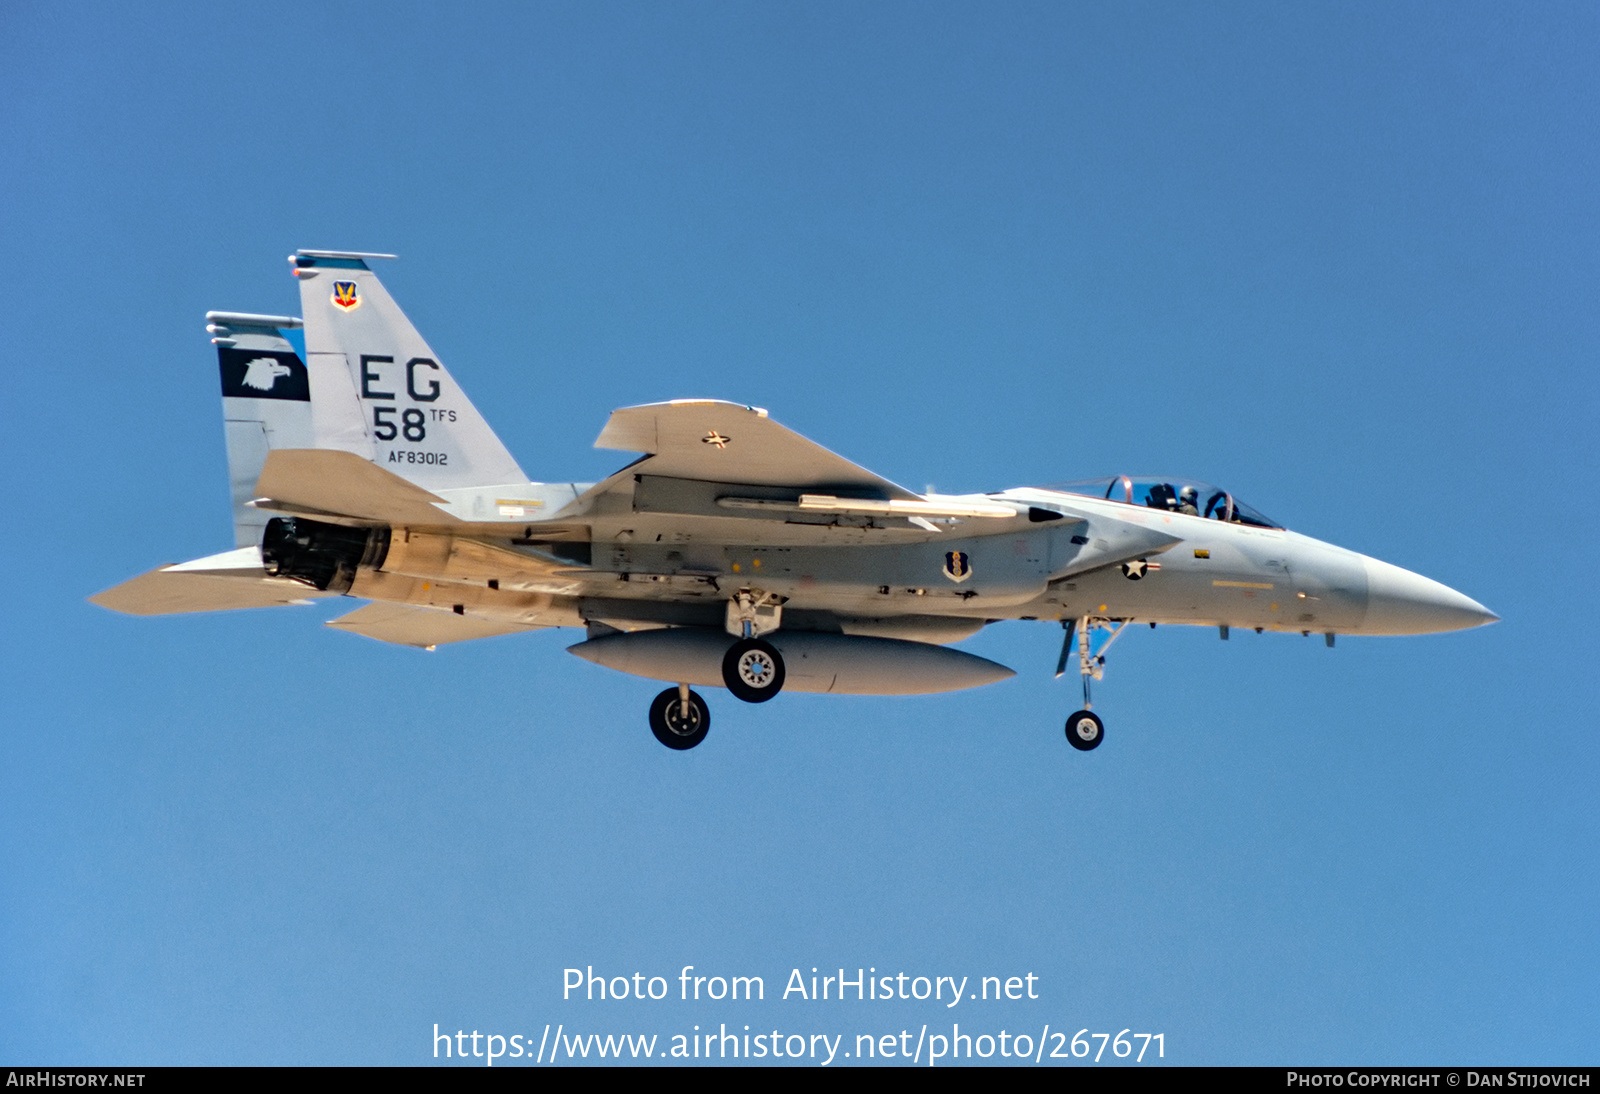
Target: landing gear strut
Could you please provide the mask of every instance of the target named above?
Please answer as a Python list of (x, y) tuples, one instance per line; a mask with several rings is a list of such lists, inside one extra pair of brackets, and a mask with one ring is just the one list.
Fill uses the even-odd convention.
[[(1056, 671), (1057, 678), (1064, 674), (1075, 640), (1083, 691), (1083, 709), (1070, 716), (1066, 723), (1065, 734), (1070, 744), (1078, 750), (1089, 751), (1098, 747), (1104, 739), (1104, 726), (1102, 720), (1092, 712), (1091, 681), (1103, 679), (1106, 649), (1119, 637), (1130, 621), (1126, 620), (1116, 622), (1086, 616), (1080, 619), (1063, 620), (1065, 636)], [(1091, 631), (1099, 627), (1107, 628), (1112, 631), (1096, 652), (1092, 650)]]
[(724, 684), (736, 698), (751, 703), (766, 702), (781, 692), (785, 678), (785, 668), (782, 653), (759, 636), (778, 629), (781, 625), (783, 597), (757, 589), (743, 588), (731, 597), (727, 608), (725, 629), (738, 639), (727, 651), (721, 666)]
[(661, 692), (652, 703), (649, 713), (650, 728), (659, 742), (675, 750), (686, 750), (694, 747), (704, 740), (709, 730), (709, 710), (703, 699), (684, 684)]

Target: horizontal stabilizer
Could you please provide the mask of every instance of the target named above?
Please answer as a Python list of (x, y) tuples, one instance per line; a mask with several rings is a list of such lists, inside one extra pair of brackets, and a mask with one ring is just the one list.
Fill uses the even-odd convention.
[(255, 489), (257, 508), (310, 515), (336, 515), (363, 520), (402, 525), (443, 525), (455, 521), (435, 505), (441, 498), (353, 453), (330, 449), (283, 449), (270, 451)]
[(258, 547), (248, 547), (188, 562), (157, 568), (90, 597), (90, 602), (105, 608), (127, 614), (145, 616), (307, 604), (312, 599), (332, 595), (291, 580), (266, 576)]
[(542, 629), (538, 627), (466, 617), (450, 612), (383, 602), (373, 602), (344, 616), (328, 621), (326, 625), (385, 642), (427, 649), (443, 644)]
[(770, 419), (765, 410), (714, 400), (681, 400), (615, 410), (595, 443), (596, 447), (646, 453), (649, 458), (629, 471), (668, 477), (770, 486), (845, 488), (878, 498), (918, 501), (920, 496), (842, 457)]

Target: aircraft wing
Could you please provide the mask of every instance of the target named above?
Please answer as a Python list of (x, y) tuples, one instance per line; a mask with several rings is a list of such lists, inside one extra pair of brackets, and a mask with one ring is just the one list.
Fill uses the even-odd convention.
[(297, 581), (266, 576), (259, 548), (252, 546), (179, 564), (160, 567), (90, 597), (90, 602), (117, 612), (144, 616), (307, 604), (312, 599), (336, 595), (319, 591)]
[(355, 611), (330, 621), (326, 625), (389, 643), (431, 649), (442, 644), (543, 629), (539, 627), (464, 617), (451, 612), (384, 602), (372, 602)]
[(595, 447), (645, 453), (647, 457), (629, 468), (630, 472), (682, 479), (781, 487), (841, 489), (875, 498), (916, 501), (920, 496), (844, 458), (770, 419), (765, 410), (714, 400), (679, 400), (614, 410)]

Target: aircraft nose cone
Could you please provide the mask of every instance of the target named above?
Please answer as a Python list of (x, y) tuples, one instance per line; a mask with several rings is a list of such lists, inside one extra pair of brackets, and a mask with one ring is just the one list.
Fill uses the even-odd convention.
[(1470, 628), (1498, 621), (1499, 617), (1474, 600), (1440, 583), (1393, 565), (1368, 557), (1364, 561), (1368, 582), (1368, 606), (1364, 628), (1365, 633), (1398, 635), (1442, 632)]

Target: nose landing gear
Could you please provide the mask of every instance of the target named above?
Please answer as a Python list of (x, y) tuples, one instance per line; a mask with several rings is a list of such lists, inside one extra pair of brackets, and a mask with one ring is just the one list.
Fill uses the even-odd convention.
[(1066, 722), (1065, 732), (1068, 742), (1075, 748), (1081, 751), (1090, 751), (1099, 746), (1104, 736), (1104, 729), (1102, 721), (1097, 715), (1086, 709), (1073, 714)]
[[(1102, 720), (1092, 712), (1091, 681), (1103, 679), (1106, 651), (1132, 620), (1109, 620), (1086, 616), (1079, 619), (1062, 620), (1065, 636), (1055, 674), (1057, 678), (1063, 675), (1076, 638), (1076, 649), (1082, 681), (1084, 708), (1072, 715), (1066, 722), (1065, 735), (1072, 746), (1081, 751), (1089, 751), (1098, 747), (1104, 739), (1104, 726)], [(1091, 633), (1101, 627), (1109, 632), (1106, 638), (1096, 647)]]

